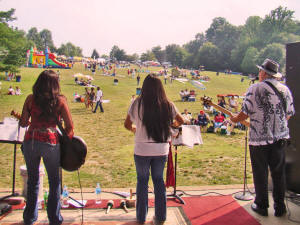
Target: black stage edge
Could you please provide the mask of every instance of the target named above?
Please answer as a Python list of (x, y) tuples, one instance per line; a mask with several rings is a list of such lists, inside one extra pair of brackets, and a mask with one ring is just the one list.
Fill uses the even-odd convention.
[(286, 174), (287, 190), (289, 190), (296, 193), (300, 193), (300, 140), (299, 136), (300, 134), (300, 125), (299, 127), (300, 119), (300, 91), (299, 87), (300, 81), (300, 42), (295, 43), (291, 43), (286, 45), (286, 84), (290, 89), (292, 93), (294, 101), (294, 105), (296, 113), (289, 121), (288, 125), (289, 125), (291, 140), (291, 144), (287, 147), (286, 152)]

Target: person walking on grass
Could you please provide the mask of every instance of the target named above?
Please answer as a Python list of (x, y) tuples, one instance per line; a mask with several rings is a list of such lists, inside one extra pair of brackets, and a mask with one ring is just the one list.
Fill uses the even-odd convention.
[(184, 121), (174, 104), (168, 100), (161, 81), (155, 74), (149, 74), (145, 79), (143, 83), (140, 96), (135, 99), (129, 108), (127, 116), (124, 125), (126, 129), (135, 133), (135, 137), (134, 158), (136, 167), (137, 177), (136, 198), (137, 196), (136, 209), (136, 215), (138, 223), (142, 224), (145, 222), (148, 210), (148, 187), (149, 175), (150, 169), (154, 187), (155, 201), (155, 211), (154, 224), (163, 224), (166, 219), (166, 191), (163, 174), (169, 151), (169, 143), (171, 136), (171, 126), (173, 125), (180, 126)]
[(295, 112), (293, 104), (293, 99), (289, 88), (283, 84), (276, 80), (282, 76), (279, 72), (279, 64), (272, 60), (266, 59), (261, 66), (257, 66), (259, 69), (259, 82), (250, 86), (247, 92), (243, 103), (241, 112), (237, 115), (230, 118), (235, 123), (242, 121), (250, 117), (250, 122), (249, 145), (253, 176), (256, 196), (254, 203), (250, 206), (253, 211), (263, 216), (268, 216), (268, 209), (269, 205), (268, 196), (268, 168), (270, 168), (273, 184), (273, 193), (275, 216), (280, 217), (286, 213), (286, 206), (284, 202), (285, 196), (285, 148), (289, 135), (288, 120)]
[(23, 215), (24, 225), (33, 225), (38, 218), (38, 204), (39, 182), (39, 169), (41, 158), (42, 158), (48, 174), (49, 190), (49, 194), (47, 208), (47, 212), (50, 225), (60, 225), (63, 221), (60, 211), (61, 207), (60, 200), (60, 194), (61, 188), (59, 171), (60, 165), (60, 153), (59, 136), (56, 129), (57, 122), (61, 117), (64, 121), (65, 129), (70, 139), (73, 137), (73, 124), (66, 97), (60, 94), (60, 88), (57, 74), (51, 70), (44, 70), (39, 76), (32, 88), (33, 94), (28, 95), (25, 101), (19, 123), (21, 127), (29, 127), (25, 134), (22, 150), (25, 160), (28, 173), (26, 206)]
[(100, 106), (100, 111), (103, 112), (104, 112), (103, 106), (102, 105), (102, 101), (103, 93), (101, 89), (99, 88), (101, 87), (97, 87), (96, 99), (96, 103), (95, 110), (94, 109), (93, 113), (96, 113), (98, 106)]

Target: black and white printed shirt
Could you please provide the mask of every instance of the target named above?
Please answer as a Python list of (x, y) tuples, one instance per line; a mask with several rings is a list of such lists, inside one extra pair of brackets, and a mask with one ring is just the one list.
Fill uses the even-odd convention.
[(264, 145), (271, 144), (276, 141), (285, 138), (289, 138), (289, 133), (288, 122), (286, 118), (287, 116), (291, 116), (295, 113), (292, 95), (288, 87), (281, 83), (275, 79), (266, 79), (265, 81), (272, 83), (283, 95), (286, 102), (286, 114), (282, 104), (279, 98), (270, 86), (266, 82), (261, 82), (251, 85), (248, 90), (245, 97), (242, 108), (242, 112), (243, 112), (250, 117), (249, 145)]

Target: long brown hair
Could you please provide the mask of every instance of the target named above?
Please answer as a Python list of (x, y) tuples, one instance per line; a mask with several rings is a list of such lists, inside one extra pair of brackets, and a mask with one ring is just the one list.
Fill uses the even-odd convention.
[(59, 83), (58, 76), (53, 70), (44, 70), (39, 76), (32, 88), (34, 99), (35, 104), (40, 108), (41, 112), (42, 112), (40, 116), (47, 119), (55, 117), (57, 113), (58, 97), (60, 94), (60, 87)]
[[(173, 121), (172, 112), (172, 107), (171, 103), (167, 100), (166, 94), (161, 81), (155, 74), (149, 74), (145, 79), (142, 87), (141, 94), (139, 98), (138, 111), (140, 114), (140, 107), (142, 107), (141, 113), (143, 111), (142, 120), (141, 118), (143, 124), (146, 128), (147, 133), (148, 137), (153, 139), (155, 142), (162, 143), (167, 141), (170, 135), (170, 127)], [(141, 116), (139, 113), (139, 119)]]

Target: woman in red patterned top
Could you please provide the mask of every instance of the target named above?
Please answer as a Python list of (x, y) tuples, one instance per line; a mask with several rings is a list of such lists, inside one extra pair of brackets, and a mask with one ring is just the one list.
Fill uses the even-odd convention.
[(29, 225), (33, 224), (38, 219), (38, 204), (39, 182), (39, 166), (42, 157), (47, 171), (49, 184), (49, 193), (47, 209), (48, 217), (50, 225), (57, 225), (62, 224), (63, 219), (60, 213), (60, 180), (59, 176), (60, 158), (60, 153), (58, 137), (56, 126), (57, 120), (64, 119), (65, 129), (71, 139), (73, 135), (73, 124), (70, 112), (68, 107), (66, 98), (60, 94), (60, 88), (57, 74), (51, 70), (44, 70), (39, 76), (32, 89), (34, 94), (28, 95), (25, 101), (20, 121), (20, 126), (24, 127), (29, 126), (29, 128), (26, 132), (22, 149), (26, 164), (28, 173), (27, 192), (27, 198), (26, 207), (23, 214), (24, 224)]

